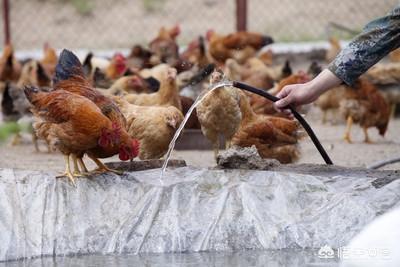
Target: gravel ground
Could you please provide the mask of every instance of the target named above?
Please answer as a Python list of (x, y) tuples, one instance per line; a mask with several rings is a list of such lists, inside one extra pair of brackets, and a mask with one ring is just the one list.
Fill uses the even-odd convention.
[[(361, 128), (355, 124), (352, 132), (353, 144), (348, 144), (341, 139), (345, 129), (345, 125), (322, 125), (318, 120), (310, 120), (310, 123), (316, 134), (327, 151), (334, 163), (341, 166), (354, 167), (363, 167), (380, 160), (400, 155), (400, 141), (399, 137), (400, 127), (400, 119), (396, 119), (391, 121), (385, 138), (382, 138), (375, 129), (370, 129), (370, 136), (374, 143), (370, 144), (363, 143), (363, 134)], [(63, 170), (63, 158), (59, 153), (35, 152), (28, 136), (24, 136), (24, 141), (22, 145), (18, 146), (11, 146), (6, 143), (0, 146), (0, 153), (2, 156), (0, 160), (0, 168), (16, 168), (42, 170)], [(209, 150), (203, 151), (191, 151), (174, 151), (172, 158), (186, 160), (187, 164), (202, 167), (211, 167), (215, 165), (213, 157), (213, 152)], [(323, 164), (323, 160), (307, 136), (300, 143), (302, 155), (298, 163), (308, 163)], [(382, 169), (400, 169), (400, 164), (394, 164)], [(105, 162), (118, 160), (117, 156), (103, 161)], [(43, 143), (40, 150), (47, 151)], [(94, 167), (93, 163), (87, 165)]]

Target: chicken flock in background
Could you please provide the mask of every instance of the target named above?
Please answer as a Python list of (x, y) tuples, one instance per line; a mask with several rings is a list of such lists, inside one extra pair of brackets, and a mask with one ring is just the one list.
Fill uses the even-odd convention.
[[(66, 164), (65, 175), (73, 182), (75, 178), (97, 172), (114, 171), (105, 166), (99, 159), (119, 154), (120, 160), (131, 160), (136, 157), (142, 160), (163, 158), (168, 149), (169, 144), (185, 115), (198, 96), (212, 85), (224, 79), (241, 81), (275, 95), (286, 85), (307, 82), (317, 75), (323, 68), (316, 62), (310, 62), (307, 72), (302, 71), (294, 72), (289, 61), (279, 64), (275, 63), (273, 51), (264, 48), (273, 42), (272, 37), (250, 32), (240, 32), (224, 35), (211, 30), (191, 42), (182, 51), (177, 42), (181, 30), (178, 25), (170, 28), (162, 27), (155, 38), (146, 46), (135, 44), (127, 56), (117, 52), (110, 58), (98, 57), (90, 52), (81, 61), (71, 52), (64, 49), (59, 56), (49, 44), (44, 44), (42, 59), (20, 61), (16, 59), (12, 45), (5, 46), (0, 59), (0, 78), (2, 117), (5, 122), (17, 122), (26, 117), (32, 126), (31, 132), (35, 150), (39, 152), (38, 139), (46, 143), (49, 151), (57, 150), (64, 155)], [(294, 162), (300, 156), (299, 145), (302, 134), (299, 124), (275, 110), (271, 101), (257, 95), (242, 92), (233, 87), (221, 87), (207, 95), (190, 117), (185, 129), (199, 129), (211, 143), (216, 158), (220, 147), (221, 135), (225, 141), (225, 149), (233, 145), (243, 147), (255, 146), (262, 158), (275, 158), (283, 163)], [(381, 85), (398, 83), (400, 79), (399, 57), (395, 52), (390, 55), (392, 62), (378, 64), (352, 86), (341, 85), (320, 97), (316, 104), (323, 112), (323, 122), (327, 121), (327, 111), (339, 112), (348, 125), (344, 139), (351, 143), (350, 130), (353, 123), (359, 123), (365, 133), (365, 142), (371, 142), (367, 130), (371, 127), (376, 127), (381, 135), (385, 134), (389, 122), (391, 111), (388, 105), (397, 103), (391, 95), (385, 97), (378, 89)], [(327, 51), (326, 60), (331, 61), (340, 52), (340, 43), (334, 38), (330, 38), (331, 48)], [(99, 166), (97, 170), (89, 172), (83, 160), (85, 154)], [(12, 142), (15, 146), (20, 142), (21, 136), (17, 133)], [(306, 114), (307, 108), (300, 111)]]

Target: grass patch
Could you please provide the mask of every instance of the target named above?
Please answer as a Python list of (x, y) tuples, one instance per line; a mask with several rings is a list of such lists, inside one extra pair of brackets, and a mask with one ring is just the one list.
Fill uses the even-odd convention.
[(143, 6), (146, 12), (151, 13), (159, 11), (162, 9), (165, 3), (165, 0), (142, 0), (143, 4)]
[(32, 132), (32, 127), (30, 123), (5, 122), (4, 123), (0, 123), (0, 142), (4, 142), (5, 141), (10, 137), (18, 133), (25, 132)]

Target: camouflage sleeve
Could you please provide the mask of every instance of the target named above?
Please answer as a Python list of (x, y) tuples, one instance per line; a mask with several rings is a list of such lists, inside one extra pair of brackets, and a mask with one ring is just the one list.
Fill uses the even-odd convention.
[(385, 16), (372, 21), (365, 26), (362, 33), (355, 37), (337, 56), (334, 61), (329, 64), (328, 69), (330, 70), (346, 84), (350, 85), (361, 75), (390, 52), (400, 46), (400, 6), (398, 6)]

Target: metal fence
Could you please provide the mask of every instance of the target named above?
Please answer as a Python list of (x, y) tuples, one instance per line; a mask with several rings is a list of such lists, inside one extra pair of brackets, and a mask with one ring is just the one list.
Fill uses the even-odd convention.
[[(195, 0), (191, 1), (177, 0), (9, 0), (10, 29), (12, 43), (19, 49), (27, 49), (40, 48), (45, 41), (58, 48), (65, 47), (74, 48), (103, 49), (129, 48), (135, 43), (146, 43), (156, 35), (159, 27), (180, 24), (182, 32), (179, 38), (179, 42), (184, 44), (211, 29), (223, 33), (233, 32), (236, 28), (236, 0)], [(328, 34), (335, 34), (342, 38), (349, 38), (355, 32), (361, 30), (364, 24), (373, 18), (381, 16), (389, 11), (397, 4), (399, 0), (247, 0), (247, 26), (248, 30), (268, 33), (278, 41), (305, 41), (326, 39)], [(335, 30), (339, 27), (331, 27), (333, 22), (350, 30)], [(4, 34), (1, 34), (0, 42), (4, 44)]]

